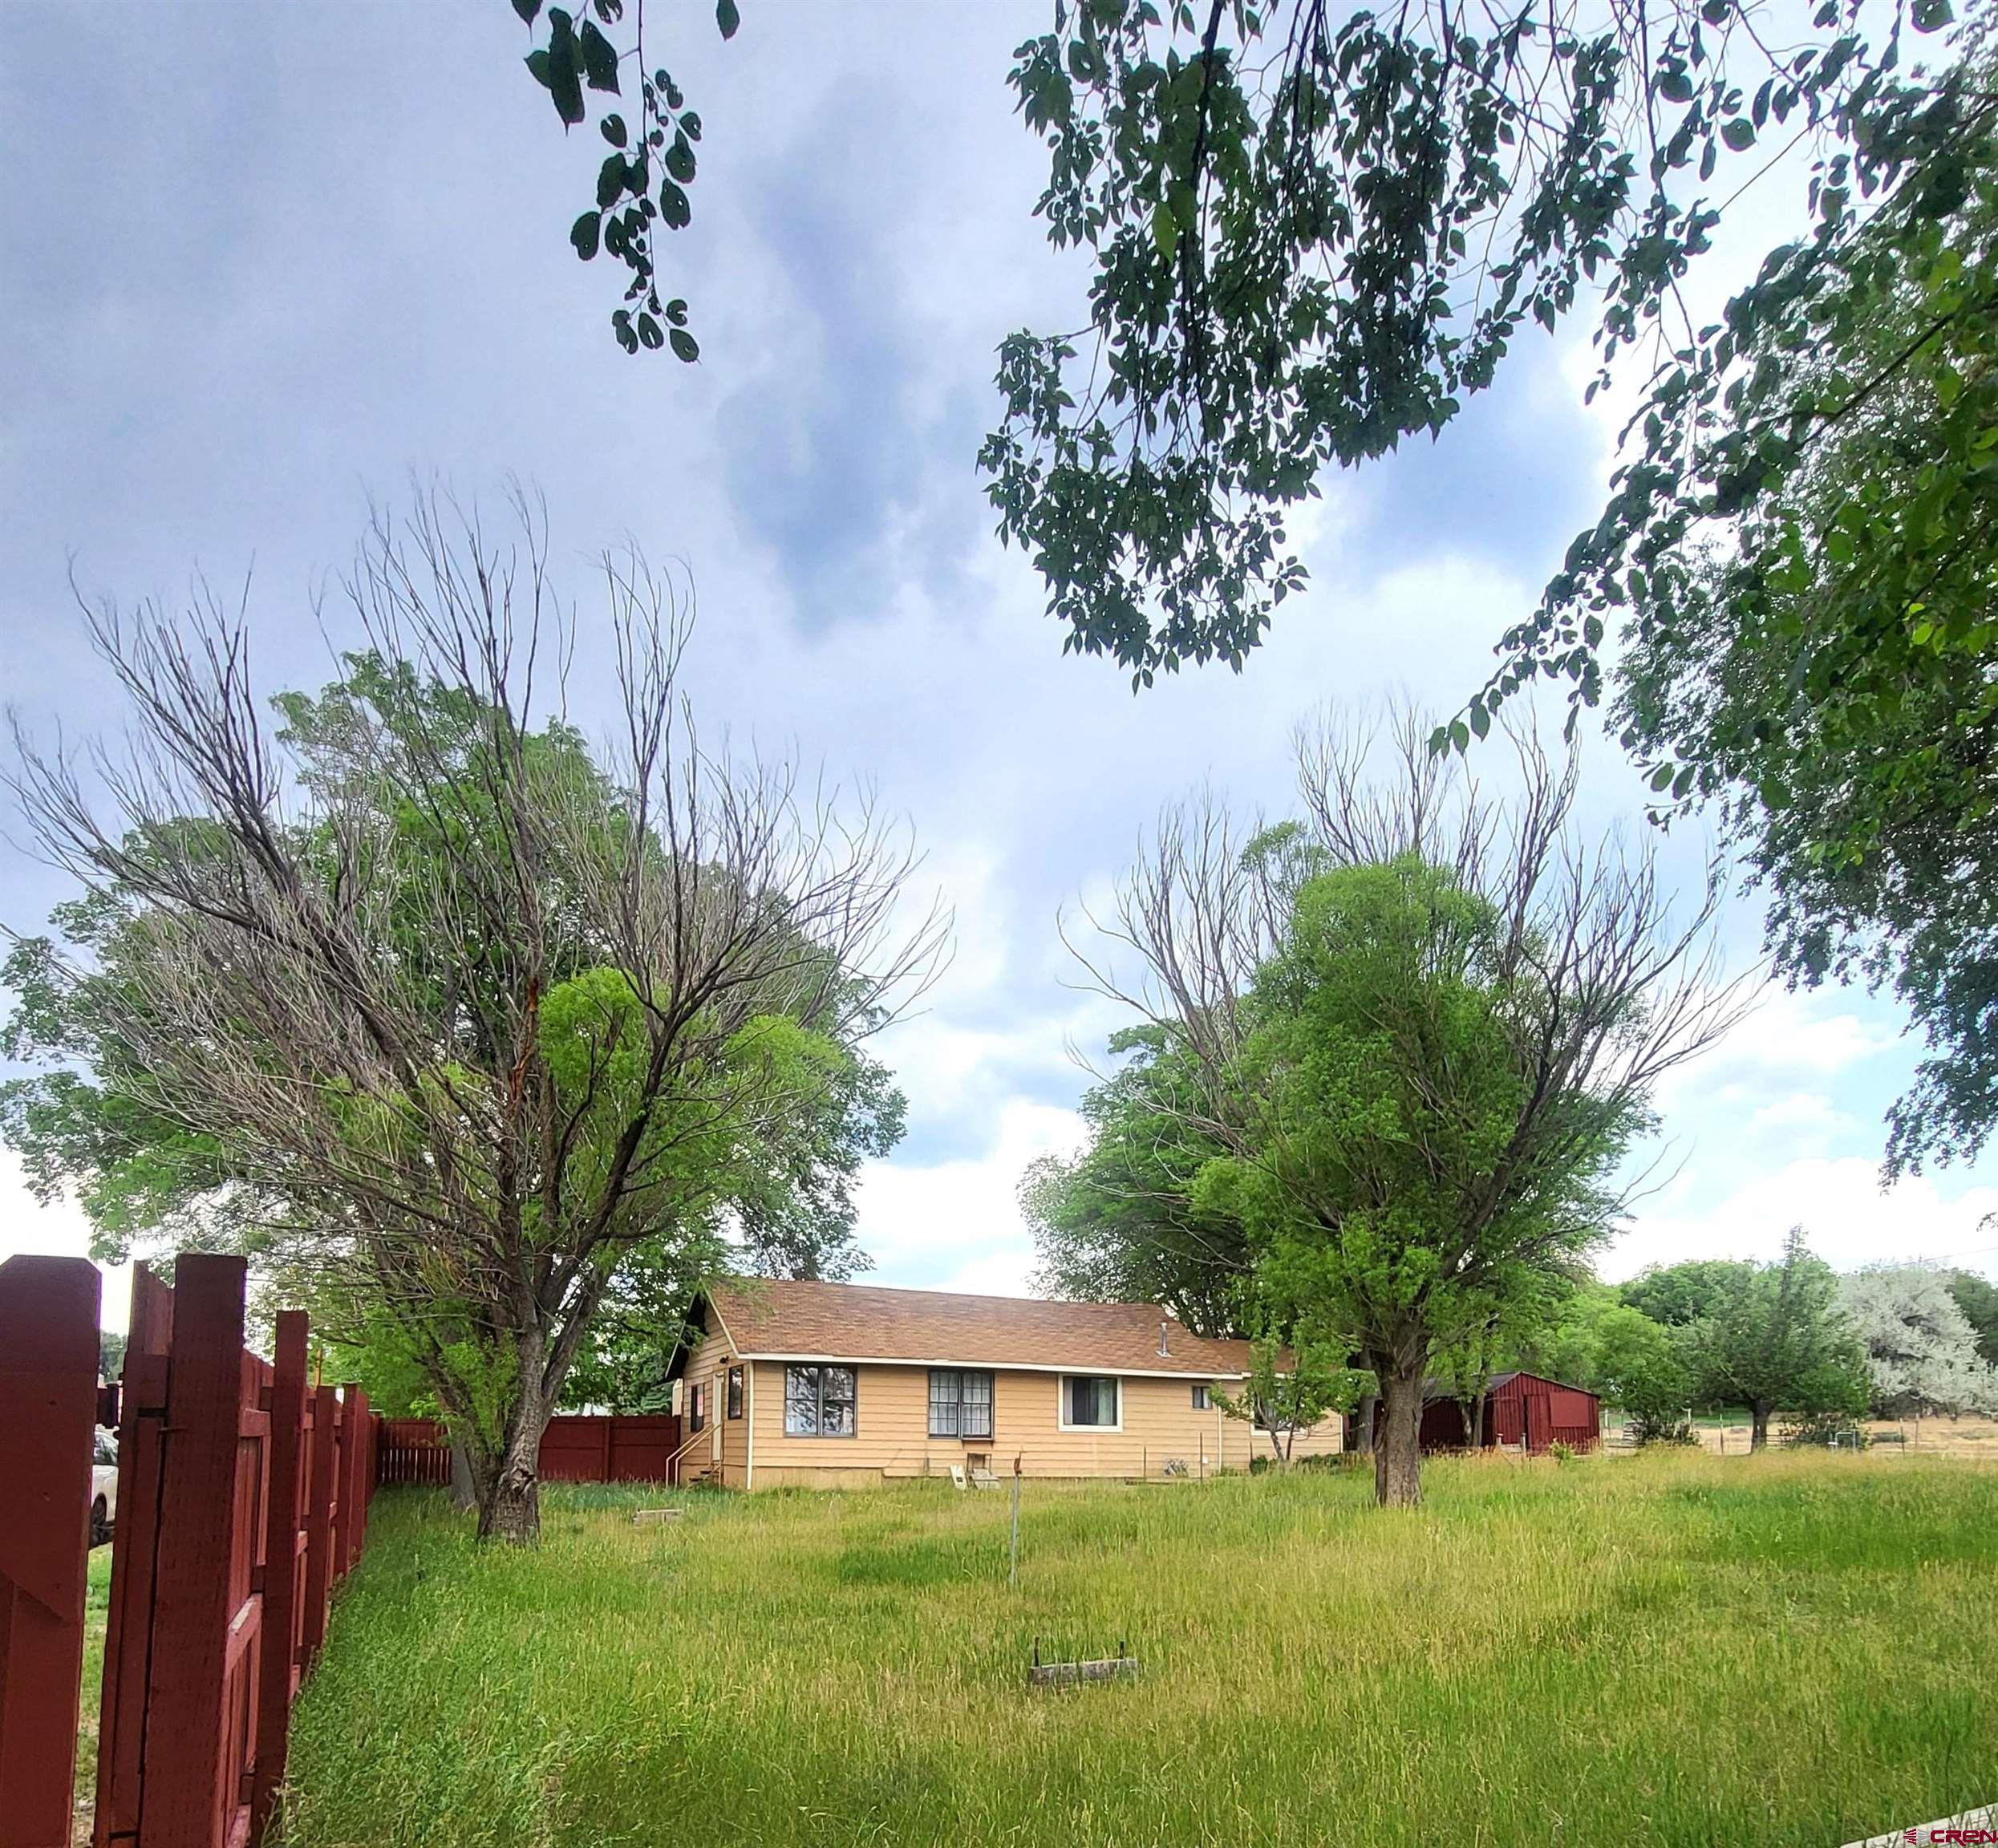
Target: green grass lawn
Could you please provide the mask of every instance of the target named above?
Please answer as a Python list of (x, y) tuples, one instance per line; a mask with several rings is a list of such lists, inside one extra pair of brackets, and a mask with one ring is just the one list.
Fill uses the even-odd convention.
[(74, 1834), (77, 1840), (87, 1842), (89, 1838), (90, 1809), (95, 1793), (103, 1660), (108, 1609), (112, 1547), (107, 1542), (90, 1550), (87, 1572), (84, 1651), (80, 1683), (79, 1737), (74, 1781), (77, 1814)]
[[(1684, 1453), (1533, 1466), (1486, 1459), (1429, 1465), (1423, 1511), (1376, 1511), (1360, 1479), (1317, 1473), (1163, 1488), (1027, 1489), (1019, 1590), (1006, 1587), (1006, 1498), (925, 1485), (873, 1493), (687, 1496), (680, 1522), (634, 1527), (628, 1510), (659, 1493), (551, 1492), (538, 1551), (477, 1550), (435, 1496), (406, 1490), (377, 1500), (363, 1567), (342, 1595), (329, 1651), (296, 1712), (289, 1848), (594, 1848), (694, 1843), (1111, 1845), (1690, 1843), (1830, 1846), (1998, 1797), (1998, 1473), (1951, 1464), (1789, 1454), (1729, 1460)], [(1035, 1639), (1046, 1653), (1112, 1653), (1121, 1637), (1144, 1664), (1137, 1683), (1030, 1692), (1025, 1673)]]

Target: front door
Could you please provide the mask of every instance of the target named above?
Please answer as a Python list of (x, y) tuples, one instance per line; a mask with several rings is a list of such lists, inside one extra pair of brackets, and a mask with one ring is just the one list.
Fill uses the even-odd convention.
[(1530, 1453), (1538, 1453), (1548, 1448), (1551, 1438), (1550, 1402), (1544, 1398), (1529, 1396), (1523, 1400), (1526, 1448)]

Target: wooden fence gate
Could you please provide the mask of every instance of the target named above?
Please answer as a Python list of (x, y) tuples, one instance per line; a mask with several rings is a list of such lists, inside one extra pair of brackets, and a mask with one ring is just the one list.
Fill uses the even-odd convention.
[[(274, 1361), (244, 1347), (246, 1268), (241, 1258), (184, 1254), (170, 1289), (142, 1264), (136, 1268), (124, 1375), (118, 1394), (118, 1489), (99, 1722), (93, 1848), (256, 1848), (283, 1781), (292, 1700), (325, 1635), (330, 1592), (361, 1554), (375, 1474), (375, 1421), (358, 1389), (308, 1387), (306, 1316), (287, 1311), (277, 1317)], [(15, 1258), (0, 1266), (0, 1427), (10, 1479), (0, 1502), (0, 1848), (69, 1848), (95, 1421), (108, 1421), (98, 1402), (96, 1273), (81, 1260)]]

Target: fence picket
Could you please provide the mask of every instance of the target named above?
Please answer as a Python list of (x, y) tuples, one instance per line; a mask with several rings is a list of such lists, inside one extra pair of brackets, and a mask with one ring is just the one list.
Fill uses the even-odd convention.
[(337, 1511), (339, 1404), (335, 1389), (322, 1384), (313, 1392), (313, 1424), (308, 1502), (306, 1595), (302, 1637), (302, 1668), (308, 1668), (324, 1644), (333, 1580), (334, 1530)]
[(7, 1479), (0, 1504), (0, 1848), (66, 1848), (69, 1839), (82, 1658), (97, 1373), (99, 1277), (84, 1259), (17, 1256), (0, 1265), (0, 1430), (6, 1434)]
[(271, 1396), (262, 1649), (257, 1691), (257, 1725), (251, 1801), (250, 1834), (261, 1838), (283, 1778), (287, 1757), (290, 1711), (298, 1684), (303, 1585), (305, 1527), (302, 1506), (305, 1469), (308, 1318), (301, 1311), (283, 1311), (278, 1315)]
[(144, 1744), (144, 1787), (139, 1818), (139, 1848), (217, 1848), (233, 1834), (235, 1789), (225, 1761), (235, 1624), (256, 1622), (235, 1608), (230, 1594), (242, 1516), (238, 1495), (238, 1452), (243, 1369), (245, 1260), (197, 1253), (180, 1258), (176, 1270), (174, 1325), (168, 1385), (167, 1433)]
[(156, 1580), (163, 1431), (172, 1317), (172, 1291), (142, 1262), (134, 1267), (126, 1354), (122, 1368), (119, 1434), (119, 1502), (112, 1545), (112, 1573), (101, 1692), (97, 1786), (94, 1810), (93, 1848), (136, 1841), (146, 1691), (145, 1668)]

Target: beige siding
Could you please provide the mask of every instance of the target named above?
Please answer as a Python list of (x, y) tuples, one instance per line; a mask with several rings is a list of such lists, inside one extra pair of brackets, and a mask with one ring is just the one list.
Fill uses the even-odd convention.
[[(1215, 1408), (1194, 1409), (1192, 1377), (1121, 1379), (1120, 1431), (1064, 1431), (1059, 1417), (1060, 1375), (999, 1368), (995, 1372), (994, 1438), (986, 1441), (928, 1436), (928, 1368), (918, 1365), (861, 1365), (857, 1370), (856, 1433), (847, 1438), (788, 1437), (784, 1429), (784, 1364), (758, 1361), (752, 1380), (754, 1487), (849, 1485), (890, 1478), (947, 1474), (951, 1465), (979, 1455), (1001, 1475), (1010, 1472), (1016, 1453), (1024, 1474), (1045, 1477), (1158, 1477), (1171, 1458), (1183, 1461), (1190, 1473), (1246, 1467), (1252, 1451), (1268, 1454), (1271, 1440)], [(1295, 1455), (1339, 1448), (1340, 1421), (1334, 1416), (1297, 1441)]]
[[(748, 1486), (748, 1405), (743, 1418), (731, 1420), (727, 1417), (727, 1372), (733, 1358), (726, 1337), (715, 1329), (711, 1319), (710, 1331), (695, 1350), (681, 1384), (679, 1406), (683, 1422), (691, 1411), (693, 1385), (699, 1384), (707, 1386), (711, 1424), (695, 1438), (683, 1425), (681, 1480), (690, 1482), (704, 1477), (736, 1489)], [(748, 1370), (745, 1366), (745, 1399), (748, 1389)]]

